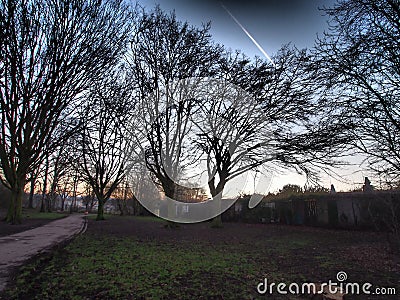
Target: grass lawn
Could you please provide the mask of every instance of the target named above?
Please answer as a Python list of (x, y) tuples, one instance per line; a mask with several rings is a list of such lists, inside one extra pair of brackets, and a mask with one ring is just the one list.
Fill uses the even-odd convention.
[(23, 209), (22, 215), (23, 219), (46, 219), (53, 220), (65, 217), (69, 214), (66, 212), (62, 213), (56, 212), (40, 212), (36, 209)]
[(0, 211), (0, 237), (14, 234), (42, 226), (54, 220), (65, 217), (69, 214), (67, 213), (47, 212), (41, 213), (36, 209), (23, 209), (22, 216), (22, 223), (17, 225), (12, 225), (5, 222), (4, 219), (6, 215), (6, 211)]
[[(138, 216), (124, 215), (122, 216), (114, 214), (115, 215), (109, 214), (104, 214), (104, 215), (106, 219), (120, 218), (136, 221), (155, 222), (165, 223), (167, 222), (163, 219), (155, 216)], [(88, 219), (91, 220), (96, 220), (96, 216), (97, 217), (96, 213), (92, 213), (88, 215)]]
[[(388, 250), (383, 235), (368, 232), (342, 231), (278, 225), (263, 225), (227, 224), (221, 229), (210, 229), (208, 224), (183, 225), (180, 229), (167, 229), (155, 218), (112, 217), (105, 221), (97, 222), (90, 219), (87, 233), (78, 237), (65, 247), (54, 251), (50, 256), (41, 257), (21, 268), (5, 295), (5, 299), (253, 299), (264, 298), (257, 294), (256, 285), (264, 279), (278, 283), (326, 282), (330, 279), (336, 283), (336, 272), (345, 271), (348, 276), (348, 282), (371, 282), (374, 286), (395, 287), (400, 294), (400, 260)], [(264, 296), (270, 299), (308, 299), (305, 295), (280, 295), (276, 294)], [(345, 299), (399, 299), (394, 296), (379, 297), (362, 295)]]

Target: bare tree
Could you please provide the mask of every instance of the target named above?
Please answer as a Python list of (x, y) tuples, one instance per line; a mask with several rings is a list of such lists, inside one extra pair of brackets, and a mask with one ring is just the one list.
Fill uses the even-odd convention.
[(88, 87), (90, 80), (107, 70), (109, 66), (119, 60), (121, 50), (125, 47), (130, 28), (128, 7), (120, 0), (89, 1), (73, 0), (57, 0), (53, 1), (39, 0), (28, 1), (18, 0), (0, 0), (0, 25), (2, 36), (0, 40), (0, 108), (1, 118), (0, 147), (0, 159), (4, 177), (0, 178), (11, 191), (12, 199), (7, 216), (7, 221), (13, 223), (21, 223), (21, 203), (27, 174), (37, 167), (45, 152), (59, 144), (60, 139), (53, 139), (53, 133), (68, 109), (71, 115), (76, 100)]
[[(342, 119), (343, 122), (349, 124), (348, 143), (354, 147), (356, 153), (366, 154), (369, 167), (381, 178), (385, 178), (388, 186), (399, 180), (400, 176), (400, 26), (400, 2), (395, 0), (374, 1), (370, 0), (349, 0), (339, 2), (332, 8), (325, 10), (330, 19), (330, 29), (322, 38), (317, 41), (315, 49), (315, 63), (316, 71), (319, 75), (319, 80), (325, 87), (325, 93), (324, 102), (332, 109), (332, 118)], [(390, 232), (389, 238), (393, 246), (400, 248), (400, 238), (399, 231), (400, 225), (399, 206), (398, 199), (392, 198), (376, 203), (372, 202), (375, 207), (370, 211), (372, 220), (376, 223), (385, 223), (385, 229)]]
[(150, 206), (145, 208), (150, 209), (155, 208), (157, 198), (159, 195), (159, 190), (150, 188), (155, 184), (152, 179), (148, 177), (148, 170), (145, 164), (141, 163), (137, 163), (132, 165), (132, 167), (127, 175), (126, 182), (127, 180), (128, 185), (132, 191), (132, 207), (134, 215), (142, 215), (145, 211), (145, 209), (142, 202), (138, 200), (147, 199), (151, 201), (147, 201)]
[(187, 135), (190, 131), (190, 116), (193, 112), (195, 105), (195, 99), (175, 93), (179, 88), (177, 80), (193, 77), (209, 76), (215, 72), (215, 62), (219, 59), (220, 47), (213, 45), (209, 32), (209, 25), (205, 25), (201, 28), (196, 28), (177, 20), (174, 13), (166, 14), (157, 6), (152, 12), (143, 12), (137, 22), (130, 61), (135, 82), (138, 88), (139, 115), (138, 119), (141, 123), (138, 128), (143, 132), (142, 139), (138, 141), (145, 156), (147, 167), (167, 197), (174, 198), (176, 183), (174, 179), (185, 164), (190, 164), (193, 158), (180, 150), (188, 143)]
[(84, 189), (84, 195), (82, 199), (83, 203), (85, 206), (85, 211), (87, 212), (91, 212), (93, 208), (93, 206), (97, 203), (96, 196), (94, 192), (92, 186), (91, 188), (90, 184), (86, 183)]
[[(274, 58), (275, 66), (258, 59), (253, 62), (245, 57), (229, 54), (220, 66), (221, 70), (214, 80), (208, 81), (209, 87), (201, 88), (207, 92), (201, 101), (200, 121), (196, 121), (199, 138), (196, 142), (206, 155), (208, 174), (208, 185), (212, 196), (219, 201), (225, 186), (230, 180), (265, 164), (271, 169), (278, 167), (290, 168), (307, 175), (311, 179), (316, 179), (317, 170), (322, 166), (326, 167), (335, 164), (334, 157), (341, 148), (341, 136), (339, 128), (329, 125), (323, 128), (318, 124), (324, 121), (324, 116), (318, 116), (319, 111), (314, 99), (314, 89), (308, 71), (308, 56), (305, 51), (300, 51), (284, 46)], [(221, 219), (219, 215), (214, 221), (214, 226), (220, 226)]]
[(66, 185), (70, 176), (69, 172), (73, 172), (72, 163), (72, 157), (70, 149), (65, 142), (58, 147), (52, 155), (50, 164), (51, 170), (49, 177), (50, 183), (50, 187), (47, 199), (47, 212), (53, 210), (57, 205), (57, 201), (60, 195), (59, 196), (58, 190), (64, 190), (60, 187)]
[(80, 143), (79, 143), (81, 158), (79, 161), (82, 178), (91, 186), (98, 200), (98, 207), (97, 220), (104, 220), (104, 205), (108, 200), (121, 181), (122, 181), (129, 166), (129, 157), (132, 150), (130, 140), (127, 136), (126, 130), (128, 123), (131, 119), (130, 113), (133, 109), (132, 87), (126, 77), (123, 76), (124, 72), (121, 68), (117, 68), (99, 80), (95, 82), (87, 96), (87, 104), (83, 112), (83, 118), (84, 128), (80, 134)]
[(330, 29), (322, 38), (317, 41), (314, 53), (316, 57), (315, 66), (319, 75), (319, 80), (326, 87), (324, 102), (332, 108), (332, 118), (339, 118), (351, 125), (348, 142), (360, 152), (367, 155), (369, 164), (372, 170), (390, 180), (398, 180), (400, 173), (400, 78), (400, 6), (399, 1), (391, 0), (378, 1), (366, 0), (339, 1), (333, 8), (324, 10), (330, 18)]
[(62, 178), (59, 182), (57, 186), (57, 193), (60, 198), (61, 201), (59, 205), (61, 211), (65, 211), (65, 204), (67, 199), (71, 193), (72, 179), (72, 175), (73, 171), (71, 169), (70, 171), (66, 173), (66, 176)]
[(120, 186), (115, 189), (112, 195), (113, 198), (116, 202), (119, 211), (121, 216), (125, 215), (130, 214), (130, 209), (129, 211), (128, 203), (129, 201), (133, 201), (134, 197), (133, 191), (132, 188), (130, 188), (128, 184), (127, 177), (125, 177), (125, 181), (121, 182)]
[(315, 95), (313, 81), (308, 71), (310, 58), (305, 52), (285, 47), (274, 57), (275, 66), (258, 59), (253, 62), (248, 58), (232, 53), (225, 54), (223, 49), (211, 43), (208, 33), (208, 26), (198, 30), (175, 20), (174, 14), (167, 15), (156, 8), (152, 13), (144, 13), (138, 22), (132, 50), (131, 65), (139, 91), (138, 96), (142, 115), (138, 119), (142, 122), (140, 128), (144, 128), (141, 142), (147, 167), (168, 198), (176, 199), (175, 191), (181, 188), (178, 182), (187, 167), (201, 160), (207, 161), (209, 174), (208, 186), (213, 198), (221, 194), (227, 182), (247, 172), (267, 163), (293, 168), (312, 177), (312, 170), (319, 166), (332, 164), (332, 156), (340, 147), (339, 140), (344, 137), (339, 134), (334, 138), (341, 128), (327, 118), (317, 116), (318, 106), (313, 101)]
[(278, 193), (281, 194), (291, 195), (292, 194), (299, 194), (304, 192), (302, 188), (298, 185), (292, 184), (287, 184), (283, 186), (282, 189), (280, 189)]
[(30, 172), (28, 181), (30, 182), (30, 186), (28, 204), (28, 208), (32, 209), (33, 207), (33, 202), (37, 180), (40, 174), (41, 168), (39, 167)]

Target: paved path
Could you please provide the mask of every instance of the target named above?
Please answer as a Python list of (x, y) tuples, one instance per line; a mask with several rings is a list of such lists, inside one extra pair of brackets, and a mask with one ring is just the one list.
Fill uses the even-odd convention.
[(4, 289), (11, 271), (15, 268), (23, 264), (24, 261), (42, 252), (46, 252), (54, 246), (59, 243), (86, 229), (86, 224), (85, 220), (81, 214), (76, 214), (65, 218), (53, 221), (43, 226), (15, 234), (3, 237), (0, 237), (0, 292)]

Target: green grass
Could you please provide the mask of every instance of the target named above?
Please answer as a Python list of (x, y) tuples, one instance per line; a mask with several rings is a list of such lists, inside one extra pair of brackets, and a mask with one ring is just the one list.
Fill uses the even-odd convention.
[[(188, 244), (183, 247), (175, 244), (158, 243), (153, 241), (140, 242), (130, 238), (124, 238), (102, 237), (96, 240), (95, 236), (85, 235), (80, 236), (64, 249), (60, 250), (48, 261), (36, 262), (23, 268), (18, 276), (15, 287), (9, 291), (7, 296), (11, 299), (20, 299), (32, 292), (36, 293), (34, 299), (85, 299), (89, 297), (100, 299), (125, 299), (130, 297), (136, 299), (183, 299), (192, 299), (218, 297), (224, 290), (224, 299), (248, 299), (253, 295), (260, 276), (266, 270), (260, 266), (259, 261), (249, 253), (243, 253), (238, 245), (235, 249), (231, 247), (227, 253), (226, 247), (201, 244)], [(278, 273), (276, 269), (274, 275), (270, 274), (270, 279), (279, 279)], [(33, 280), (31, 272), (39, 272)]]
[[(318, 233), (297, 231), (294, 227), (293, 232), (289, 229), (278, 235), (232, 243), (225, 241), (211, 242), (206, 239), (192, 240), (170, 240), (158, 241), (143, 237), (139, 239), (132, 237), (116, 237), (109, 234), (89, 233), (79, 236), (64, 248), (56, 250), (50, 257), (42, 257), (21, 268), (15, 279), (15, 284), (6, 291), (5, 299), (238, 299), (259, 299), (256, 289), (257, 284), (264, 278), (268, 278), (268, 282), (283, 282), (287, 284), (294, 282), (325, 282), (329, 279), (334, 279), (338, 271), (346, 271), (354, 282), (363, 282), (367, 281), (384, 286), (394, 286), (398, 279), (398, 274), (379, 268), (371, 269), (369, 265), (360, 264), (345, 255), (336, 254), (337, 250), (354, 244), (351, 238), (343, 238), (340, 245), (336, 245), (337, 239), (332, 239), (329, 233)], [(268, 297), (272, 299), (304, 299), (305, 296), (280, 296), (275, 294)], [(136, 220), (158, 222), (157, 218), (134, 217)], [(179, 229), (173, 233), (179, 235)]]
[[(86, 217), (90, 220), (96, 220), (97, 215), (95, 213), (91, 213)], [(106, 220), (108, 217), (109, 216), (106, 216)]]
[[(142, 221), (157, 222), (163, 223), (167, 222), (163, 219), (156, 216), (135, 216), (131, 218), (136, 218), (134, 219)], [(130, 216), (126, 216), (127, 218), (132, 217)]]
[[(151, 222), (155, 222), (166, 223), (166, 221), (165, 220), (155, 216), (136, 216), (126, 215), (122, 216), (113, 214), (104, 214), (105, 219), (121, 218), (139, 220), (137, 221)], [(96, 213), (92, 213), (88, 215), (88, 219), (92, 220), (96, 220), (97, 215)]]
[(36, 210), (30, 209), (24, 209), (22, 215), (23, 219), (29, 218), (30, 219), (57, 219), (65, 217), (69, 214), (68, 213), (48, 212), (43, 212), (43, 213)]

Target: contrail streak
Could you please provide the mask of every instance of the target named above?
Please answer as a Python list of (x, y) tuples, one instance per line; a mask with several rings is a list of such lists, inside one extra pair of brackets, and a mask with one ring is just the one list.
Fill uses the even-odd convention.
[(262, 53), (272, 64), (275, 68), (275, 63), (273, 62), (271, 58), (261, 46), (251, 35), (244, 27), (235, 17), (224, 5), (222, 2), (220, 3), (222, 7), (230, 16), (235, 22), (244, 32), (251, 40)]

